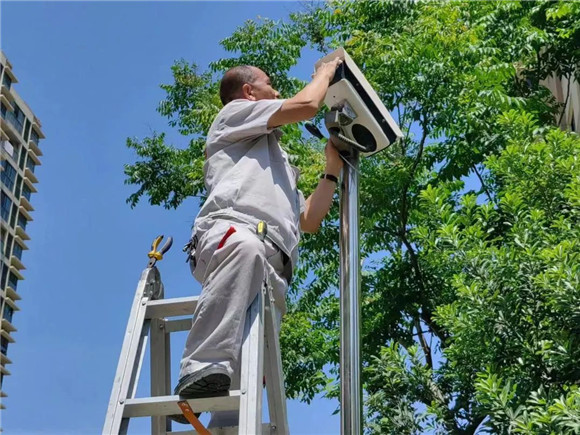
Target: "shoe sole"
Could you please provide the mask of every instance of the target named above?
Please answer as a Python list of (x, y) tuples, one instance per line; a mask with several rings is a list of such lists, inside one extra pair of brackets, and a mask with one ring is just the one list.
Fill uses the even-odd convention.
[[(228, 391), (231, 384), (231, 380), (229, 376), (219, 373), (210, 374), (188, 385), (187, 384), (174, 393), (179, 395), (181, 399), (187, 399), (211, 397)], [(183, 414), (170, 415), (169, 418), (178, 423), (189, 425), (189, 423)], [(195, 413), (196, 417), (200, 417), (201, 413)]]
[(188, 399), (193, 398), (206, 397), (229, 390), (231, 382), (230, 377), (224, 374), (218, 373), (214, 373), (206, 376), (183, 387), (176, 392), (178, 395)]

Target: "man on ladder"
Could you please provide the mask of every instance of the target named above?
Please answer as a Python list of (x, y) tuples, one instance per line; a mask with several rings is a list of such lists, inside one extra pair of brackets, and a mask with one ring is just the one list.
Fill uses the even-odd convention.
[[(273, 87), (267, 74), (254, 66), (238, 66), (227, 71), (221, 81), (220, 96), (224, 106), (213, 123), (207, 137), (204, 173), (208, 196), (195, 222), (191, 239), (186, 248), (193, 276), (202, 284), (202, 292), (197, 305), (181, 362), (180, 377), (174, 393), (186, 399), (205, 397), (240, 387), (240, 357), (246, 312), (266, 280), (272, 290), (275, 303), (280, 311), (285, 312), (285, 296), (296, 262), (300, 231), (315, 232), (329, 210), (342, 166), (340, 155), (329, 141), (325, 148), (326, 168), (316, 189), (307, 201), (297, 188), (298, 170), (289, 164), (287, 156), (278, 143), (282, 133), (277, 127), (313, 118), (321, 106), (330, 83), (341, 60), (337, 59), (320, 66), (313, 76), (312, 81), (293, 97), (282, 101)], [(213, 412), (209, 427), (238, 425), (238, 411)], [(172, 418), (185, 424), (186, 418), (179, 415)]]

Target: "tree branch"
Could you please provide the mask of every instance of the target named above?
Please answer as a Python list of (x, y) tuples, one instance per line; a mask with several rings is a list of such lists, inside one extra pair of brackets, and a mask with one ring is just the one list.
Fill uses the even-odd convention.
[(417, 316), (414, 320), (415, 325), (421, 346), (425, 355), (426, 360), (427, 364), (432, 371), (433, 369), (433, 362), (431, 353), (431, 349), (428, 344), (423, 334), (422, 328), (421, 327), (420, 320)]
[(475, 164), (472, 164), (472, 168), (477, 176), (481, 184), (482, 188), (486, 194), (486, 195), (491, 203), (495, 203), (482, 177)]

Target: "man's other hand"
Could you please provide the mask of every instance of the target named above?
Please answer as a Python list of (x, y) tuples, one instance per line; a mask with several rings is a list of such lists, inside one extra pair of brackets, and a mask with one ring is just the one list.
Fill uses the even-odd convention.
[(339, 177), (341, 170), (343, 166), (343, 160), (340, 155), (338, 151), (333, 144), (330, 139), (329, 139), (325, 147), (326, 166), (325, 173), (333, 175)]

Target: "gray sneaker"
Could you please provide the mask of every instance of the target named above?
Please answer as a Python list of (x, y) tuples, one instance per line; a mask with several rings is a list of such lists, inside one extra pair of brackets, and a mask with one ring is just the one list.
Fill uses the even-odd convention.
[[(222, 364), (213, 364), (197, 372), (192, 373), (181, 378), (174, 390), (174, 394), (180, 396), (180, 399), (189, 399), (215, 396), (228, 391), (231, 383), (231, 379), (227, 370)], [(175, 415), (171, 415), (170, 418), (175, 421), (184, 424), (190, 424), (182, 413)], [(196, 417), (199, 417), (200, 413), (195, 413)]]

